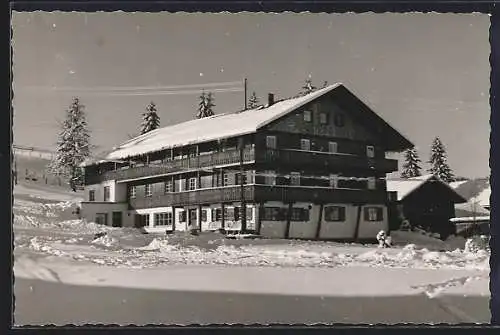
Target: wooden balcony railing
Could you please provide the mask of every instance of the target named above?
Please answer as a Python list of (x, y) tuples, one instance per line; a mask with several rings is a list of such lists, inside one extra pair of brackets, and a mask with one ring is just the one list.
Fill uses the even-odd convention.
[(359, 169), (373, 169), (382, 172), (392, 172), (398, 170), (398, 161), (384, 158), (369, 158), (365, 156), (361, 156), (340, 154), (332, 154), (317, 152), (300, 151), (296, 150), (270, 149), (266, 149), (257, 152), (255, 159), (256, 163), (263, 163), (289, 166), (312, 167), (326, 168), (335, 167), (339, 167)]
[[(240, 150), (233, 150), (223, 152), (216, 152), (209, 154), (203, 154), (195, 157), (191, 157), (164, 162), (160, 165), (150, 165), (107, 171), (98, 174), (86, 175), (85, 182), (86, 185), (97, 184), (103, 181), (110, 180), (118, 180), (116, 181), (147, 177), (153, 177), (165, 174), (213, 167), (240, 163)], [(255, 159), (254, 148), (245, 148), (243, 151), (243, 163), (251, 162)]]
[[(336, 203), (344, 203), (348, 202), (363, 203), (382, 203), (386, 202), (386, 192), (379, 190), (363, 190), (295, 187), (258, 185), (244, 185), (243, 190), (244, 200), (250, 202), (281, 201), (286, 203), (291, 202)], [(130, 198), (130, 209), (136, 209), (157, 207), (180, 206), (195, 205), (228, 202), (237, 202), (242, 201), (241, 186), (236, 186), (232, 187), (228, 187), (209, 189), (201, 189), (194, 191), (154, 195), (150, 197)]]

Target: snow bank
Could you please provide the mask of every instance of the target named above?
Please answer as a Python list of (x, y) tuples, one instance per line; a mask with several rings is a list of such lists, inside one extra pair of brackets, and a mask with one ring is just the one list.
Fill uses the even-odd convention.
[(114, 246), (116, 245), (118, 241), (114, 238), (109, 236), (106, 233), (106, 235), (99, 237), (91, 241), (92, 244), (97, 244), (102, 245), (108, 247)]
[[(217, 292), (235, 292), (259, 294), (278, 294), (316, 296), (389, 296), (427, 293), (440, 287), (451, 287), (458, 292), (460, 283), (469, 281), (481, 275), (474, 272), (462, 270), (444, 270), (440, 271), (411, 269), (403, 271), (399, 269), (388, 269), (381, 271), (376, 268), (360, 267), (338, 268), (311, 268), (233, 267), (211, 266), (167, 266), (151, 269), (139, 269), (110, 266), (101, 266), (103, 260), (97, 260), (92, 264), (73, 264), (65, 261), (41, 260), (35, 262), (26, 257), (18, 257), (14, 265), (14, 272), (17, 277), (51, 280), (57, 279), (64, 283), (79, 285), (127, 287), (148, 289)], [(483, 285), (483, 291), (487, 290), (487, 285)]]

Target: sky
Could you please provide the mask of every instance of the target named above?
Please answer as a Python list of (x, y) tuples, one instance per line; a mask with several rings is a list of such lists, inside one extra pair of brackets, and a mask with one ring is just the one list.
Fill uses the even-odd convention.
[(103, 13), (15, 12), (12, 19), (14, 135), (14, 144), (55, 149), (60, 122), (73, 97), (78, 96), (84, 104), (96, 152), (108, 150), (138, 133), (142, 114), (150, 100), (156, 103), (163, 126), (194, 119), (201, 90), (214, 91), (216, 114), (240, 110), (244, 106), (243, 78), (248, 78), (248, 93), (254, 91), (264, 103), (268, 92), (273, 92), (278, 99), (295, 95), (309, 76), (318, 87), (326, 81), (331, 84), (341, 82), (390, 124), (415, 144), (425, 170), (432, 140), (438, 135), (446, 147), (450, 166), (456, 175), (473, 178), (489, 176), (489, 141), (490, 129), (489, 82), (489, 17), (484, 14), (372, 14), (243, 13), (239, 14), (135, 13)]

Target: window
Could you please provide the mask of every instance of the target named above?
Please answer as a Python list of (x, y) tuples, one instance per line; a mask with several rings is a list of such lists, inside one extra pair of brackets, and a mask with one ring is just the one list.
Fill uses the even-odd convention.
[(252, 221), (253, 219), (253, 212), (252, 208), (248, 208), (247, 206), (246, 211), (246, 220), (248, 221)]
[(266, 147), (270, 149), (276, 149), (277, 145), (276, 136), (266, 136)]
[(290, 177), (290, 185), (292, 185), (296, 186), (300, 185), (300, 173), (298, 172), (291, 172)]
[(173, 217), (171, 212), (166, 212), (162, 213), (155, 213), (154, 216), (154, 226), (169, 226), (173, 224)]
[(105, 186), (104, 189), (104, 201), (110, 201), (110, 186)]
[(364, 220), (367, 221), (382, 221), (383, 219), (383, 211), (381, 207), (365, 207), (364, 210)]
[(329, 179), (329, 186), (332, 188), (338, 188), (338, 175), (334, 174), (330, 174)]
[(338, 151), (338, 146), (337, 142), (329, 142), (328, 146), (330, 154), (331, 153), (337, 153)]
[(366, 153), (367, 157), (372, 158), (376, 157), (375, 156), (375, 150), (373, 146), (368, 145), (367, 147), (366, 145)]
[(304, 121), (309, 122), (313, 121), (312, 120), (312, 112), (310, 111), (304, 111), (303, 116), (304, 114)]
[(131, 198), (135, 198), (136, 196), (136, 186), (130, 186), (129, 193), (129, 197)]
[(206, 222), (207, 220), (207, 210), (205, 209), (204, 208), (201, 212), (201, 214), (202, 218), (201, 218), (203, 222)]
[(227, 172), (223, 172), (223, 185), (221, 186), (227, 186), (229, 183), (229, 176)]
[[(243, 174), (239, 173), (236, 174), (236, 184), (239, 185), (242, 183), (245, 184), (247, 184), (247, 174), (245, 171)], [(243, 180), (240, 179), (240, 176), (244, 177), (243, 178)]]
[(185, 211), (181, 211), (180, 213), (179, 211), (179, 222), (186, 222), (186, 213)]
[(291, 219), (291, 221), (309, 221), (309, 210), (304, 208), (292, 208)]
[(212, 216), (212, 222), (219, 221), (223, 220), (222, 219), (222, 209), (220, 208), (212, 208), (211, 212)]
[(300, 143), (301, 149), (302, 150), (310, 151), (311, 148), (310, 141), (309, 139), (301, 139)]
[(191, 178), (189, 178), (188, 190), (196, 190), (197, 182), (197, 178), (193, 177)]
[(376, 189), (376, 181), (375, 177), (368, 177), (367, 182), (367, 187), (369, 190), (373, 190)]
[(141, 215), (142, 214), (137, 214), (135, 217), (135, 227), (138, 228), (149, 226), (150, 222), (150, 216), (149, 214), (145, 214)]
[(235, 209), (233, 208), (226, 208), (228, 207), (224, 208), (224, 220), (230, 221), (234, 221), (235, 219)]
[(285, 221), (286, 219), (286, 214), (287, 210), (285, 208), (273, 207), (264, 207), (264, 209), (261, 213), (261, 219), (265, 221)]
[(345, 124), (345, 118), (343, 114), (341, 113), (336, 113), (334, 117), (334, 125), (338, 127), (343, 127)]
[(322, 113), (319, 114), (319, 115), (320, 124), (324, 124), (322, 125), (328, 124), (328, 116), (327, 114), (322, 112)]
[(96, 215), (95, 220), (96, 224), (101, 225), (107, 225), (107, 213), (96, 213)]
[(171, 180), (164, 182), (164, 193), (169, 193), (173, 192), (173, 184)]
[(274, 171), (270, 170), (264, 172), (265, 178), (265, 184), (268, 185), (276, 185), (276, 175)]
[(95, 201), (95, 190), (89, 190), (89, 201), (91, 202)]
[(324, 216), (325, 214), (325, 221), (330, 222), (341, 222), (345, 221), (346, 213), (345, 207), (341, 206), (327, 206), (326, 208), (325, 206), (325, 211)]
[(152, 188), (151, 186), (153, 185), (149, 184), (146, 184), (145, 187), (145, 196), (147, 197), (151, 197), (152, 195)]

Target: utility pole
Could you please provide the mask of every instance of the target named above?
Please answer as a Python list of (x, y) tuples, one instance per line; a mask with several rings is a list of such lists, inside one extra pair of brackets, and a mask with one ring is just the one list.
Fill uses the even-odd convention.
[(243, 177), (245, 172), (243, 162), (244, 164), (244, 141), (243, 136), (239, 138), (240, 160), (240, 184), (241, 200), (241, 204), (240, 206), (241, 210), (240, 214), (241, 226), (241, 231), (242, 233), (246, 233), (247, 229), (246, 214), (246, 204), (244, 190), (245, 190), (244, 183), (244, 179)]
[(247, 78), (244, 78), (244, 100), (245, 98), (244, 106), (244, 110), (247, 110), (247, 102), (248, 104), (247, 99)]

